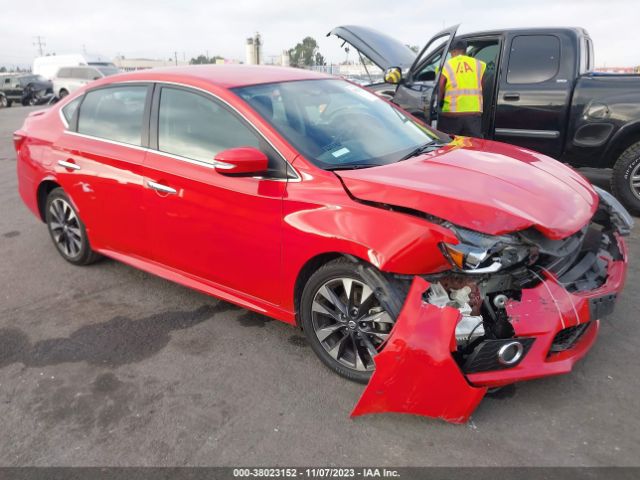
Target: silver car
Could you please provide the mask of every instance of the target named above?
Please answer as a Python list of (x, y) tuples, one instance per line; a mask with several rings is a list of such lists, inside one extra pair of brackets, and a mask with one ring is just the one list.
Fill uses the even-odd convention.
[(63, 98), (70, 93), (92, 81), (114, 74), (119, 73), (118, 68), (111, 66), (75, 66), (73, 67), (61, 67), (53, 79), (53, 84), (54, 92), (59, 98)]

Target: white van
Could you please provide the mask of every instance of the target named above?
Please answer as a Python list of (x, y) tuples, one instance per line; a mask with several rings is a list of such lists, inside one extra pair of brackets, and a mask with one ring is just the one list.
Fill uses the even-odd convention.
[(32, 73), (43, 76), (48, 79), (53, 79), (61, 67), (87, 66), (100, 67), (111, 67), (116, 68), (110, 59), (100, 55), (80, 54), (70, 54), (66, 55), (54, 55), (39, 57), (33, 60)]

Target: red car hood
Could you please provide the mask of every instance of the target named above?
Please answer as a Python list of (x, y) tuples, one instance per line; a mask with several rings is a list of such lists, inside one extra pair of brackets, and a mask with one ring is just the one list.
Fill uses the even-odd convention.
[(449, 221), (457, 225), (488, 234), (496, 235), (534, 227), (551, 239), (563, 238), (576, 232), (584, 226), (594, 214), (598, 204), (598, 197), (588, 181), (571, 169), (550, 158), (532, 151), (505, 144), (484, 140), (457, 137), (453, 142), (435, 151), (394, 164), (358, 170), (336, 171), (352, 195), (358, 199), (414, 209)]

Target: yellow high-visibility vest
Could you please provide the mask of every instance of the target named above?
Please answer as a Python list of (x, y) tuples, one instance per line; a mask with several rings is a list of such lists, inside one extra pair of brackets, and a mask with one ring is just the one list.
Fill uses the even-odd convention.
[(442, 74), (447, 80), (445, 88), (442, 112), (477, 112), (479, 113), (483, 111), (482, 96), (482, 78), (486, 69), (486, 64), (481, 61), (465, 55), (459, 55), (448, 60), (444, 65)]

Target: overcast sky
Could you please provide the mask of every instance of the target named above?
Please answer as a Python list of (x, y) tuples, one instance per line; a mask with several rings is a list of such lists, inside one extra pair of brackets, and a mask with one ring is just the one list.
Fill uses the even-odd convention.
[(170, 3), (159, 0), (46, 0), (0, 0), (2, 24), (0, 28), (0, 65), (30, 65), (37, 53), (34, 36), (41, 35), (46, 43), (45, 53), (81, 53), (84, 44), (87, 52), (113, 56), (120, 54), (130, 58), (170, 58), (176, 50), (180, 59), (185, 55), (186, 60), (208, 50), (209, 54), (244, 60), (245, 39), (258, 31), (262, 34), (265, 56), (278, 55), (308, 35), (317, 39), (321, 52), (328, 61), (341, 62), (346, 57), (337, 39), (324, 37), (335, 26), (347, 24), (366, 25), (382, 30), (408, 44), (422, 46), (431, 35), (445, 26), (461, 22), (460, 32), (509, 27), (538, 26), (582, 26), (588, 30), (595, 43), (596, 66), (640, 66), (639, 38), (640, 0), (563, 0), (495, 1), (441, 0), (437, 1), (399, 0), (269, 0), (178, 0)]

